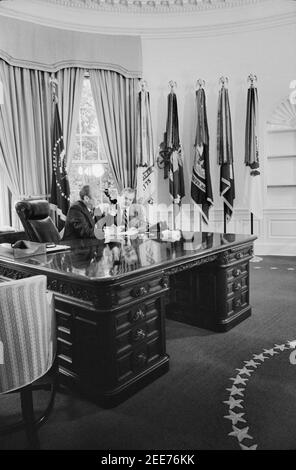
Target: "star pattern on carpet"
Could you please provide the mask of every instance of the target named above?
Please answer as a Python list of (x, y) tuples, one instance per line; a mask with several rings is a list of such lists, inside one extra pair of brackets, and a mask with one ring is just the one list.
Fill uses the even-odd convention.
[(232, 380), (234, 385), (238, 385), (243, 384), (241, 385), (246, 385), (246, 382), (250, 379), (246, 378), (243, 378), (239, 376), (241, 375), (238, 375), (234, 378), (229, 379)]
[(255, 354), (253, 355), (254, 359), (259, 360), (263, 362), (264, 362), (265, 359), (267, 359), (266, 355), (265, 357), (262, 353), (260, 354)]
[(247, 374), (245, 375), (250, 376), (253, 371), (248, 369), (247, 367), (243, 367), (242, 369), (235, 369), (239, 372), (239, 376), (241, 374)]
[(246, 365), (246, 367), (252, 367), (257, 368), (257, 366), (261, 363), (256, 362), (252, 359), (253, 360), (245, 361), (244, 362)]
[(277, 343), (274, 347), (274, 349), (280, 349), (278, 350), (283, 351), (285, 350), (290, 348), (285, 345), (286, 344), (277, 345)]
[(223, 401), (223, 403), (228, 404), (230, 409), (231, 410), (236, 407), (242, 408), (244, 407), (240, 404), (244, 401), (242, 400), (237, 400), (230, 396), (228, 401)]
[(223, 417), (230, 420), (231, 420), (233, 425), (237, 424), (239, 422), (244, 422), (245, 424), (246, 420), (241, 417), (245, 415), (245, 413), (236, 413), (231, 410), (229, 410), (229, 414)]
[(249, 447), (246, 446), (240, 443), (240, 448), (243, 450), (257, 450), (258, 445), (253, 445)]
[[(244, 367), (234, 369), (238, 372), (236, 376), (229, 379), (233, 382), (232, 388), (226, 388), (226, 391), (229, 392), (229, 399), (222, 402), (229, 406), (228, 413), (224, 418), (231, 421), (232, 427), (232, 431), (227, 435), (237, 438), (241, 450), (257, 450), (258, 446), (259, 445), (255, 444), (249, 446), (241, 442), (247, 439), (254, 439), (252, 435), (249, 432), (249, 427), (247, 426), (240, 428), (235, 425), (239, 423), (247, 423), (246, 419), (244, 419), (245, 413), (238, 413), (232, 410), (235, 408), (244, 408), (244, 398), (240, 399), (233, 398), (236, 396), (244, 396), (245, 389), (252, 373), (259, 370), (259, 366), (263, 364), (265, 360), (273, 357), (288, 349), (292, 349), (296, 348), (296, 340), (292, 340), (281, 344), (275, 344), (271, 349), (263, 349), (263, 352), (257, 354), (253, 354), (253, 358), (247, 361), (244, 361)], [(247, 375), (247, 377), (241, 377), (241, 375)], [(243, 387), (238, 387), (235, 385), (240, 385)]]
[(245, 439), (253, 439), (253, 437), (248, 434), (249, 428), (250, 427), (241, 428), (237, 428), (234, 424), (233, 427), (233, 431), (228, 434), (230, 436), (237, 437), (240, 443), (241, 442)]
[(264, 349), (264, 353), (269, 355), (271, 356), (275, 356), (273, 355), (278, 354), (280, 353), (276, 351), (272, 348), (273, 349)]
[(234, 385), (230, 388), (225, 389), (228, 391), (230, 391), (230, 396), (231, 396), (235, 395), (244, 396), (244, 392), (243, 394), (244, 388), (238, 388)]

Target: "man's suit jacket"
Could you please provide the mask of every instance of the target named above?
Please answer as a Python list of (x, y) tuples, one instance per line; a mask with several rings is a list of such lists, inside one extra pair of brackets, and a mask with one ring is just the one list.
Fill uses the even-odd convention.
[(72, 204), (68, 212), (66, 220), (64, 233), (63, 240), (77, 239), (82, 238), (95, 238), (94, 232), (95, 224), (95, 220), (87, 208), (83, 201), (78, 201)]

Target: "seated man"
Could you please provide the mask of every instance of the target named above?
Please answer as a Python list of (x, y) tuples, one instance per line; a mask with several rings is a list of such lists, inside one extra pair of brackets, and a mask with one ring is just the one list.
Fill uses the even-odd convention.
[(94, 231), (96, 221), (93, 216), (93, 211), (94, 207), (93, 202), (90, 186), (86, 185), (81, 188), (79, 193), (80, 199), (72, 204), (68, 212), (66, 220), (64, 233), (63, 240), (77, 239), (88, 238), (95, 238)]
[(134, 203), (135, 194), (135, 190), (127, 187), (123, 191), (121, 196), (116, 204), (112, 204), (109, 211), (102, 212), (98, 207), (95, 211), (98, 220), (97, 229), (102, 229), (106, 226), (116, 225), (122, 229), (122, 231), (127, 231), (131, 229), (135, 229), (141, 231), (147, 231), (147, 222), (145, 216), (144, 208), (142, 205)]

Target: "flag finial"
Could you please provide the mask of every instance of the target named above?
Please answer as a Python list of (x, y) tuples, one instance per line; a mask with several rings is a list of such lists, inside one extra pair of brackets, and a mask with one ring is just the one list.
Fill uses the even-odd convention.
[(258, 80), (257, 75), (254, 73), (250, 73), (248, 76), (247, 81), (250, 82), (250, 86), (253, 87), (255, 86), (255, 84)]
[(228, 84), (229, 80), (227, 76), (221, 76), (219, 80), (219, 82), (222, 86), (222, 88), (224, 88), (228, 86)]
[(58, 101), (58, 91), (57, 93), (58, 87), (58, 81), (55, 77), (54, 73), (52, 73), (50, 79), (49, 78), (49, 83), (51, 87), (52, 91), (52, 99), (54, 103), (57, 103)]
[(205, 87), (205, 80), (200, 78), (199, 78), (196, 83), (196, 88), (199, 88), (200, 89)]

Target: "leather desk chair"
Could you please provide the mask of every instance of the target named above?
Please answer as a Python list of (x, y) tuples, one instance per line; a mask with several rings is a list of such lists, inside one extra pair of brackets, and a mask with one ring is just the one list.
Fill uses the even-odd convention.
[[(0, 435), (4, 435), (20, 429), (25, 428), (30, 449), (39, 449), (39, 441), (36, 429), (46, 421), (53, 407), (56, 390), (57, 367), (54, 362), (56, 351), (56, 330), (53, 294), (46, 291), (46, 276), (40, 275), (20, 280), (0, 282), (0, 342), (1, 352), (0, 359), (2, 363), (0, 366), (0, 404), (3, 400), (1, 394), (20, 392), (22, 415), (22, 421), (11, 425), (0, 428)], [(51, 390), (49, 404), (45, 412), (39, 419), (35, 419), (33, 407), (33, 391), (42, 389)]]
[(29, 240), (36, 242), (44, 243), (46, 242), (59, 243), (61, 239), (60, 235), (49, 214), (50, 205), (46, 200), (24, 200), (16, 203), (15, 207)]

